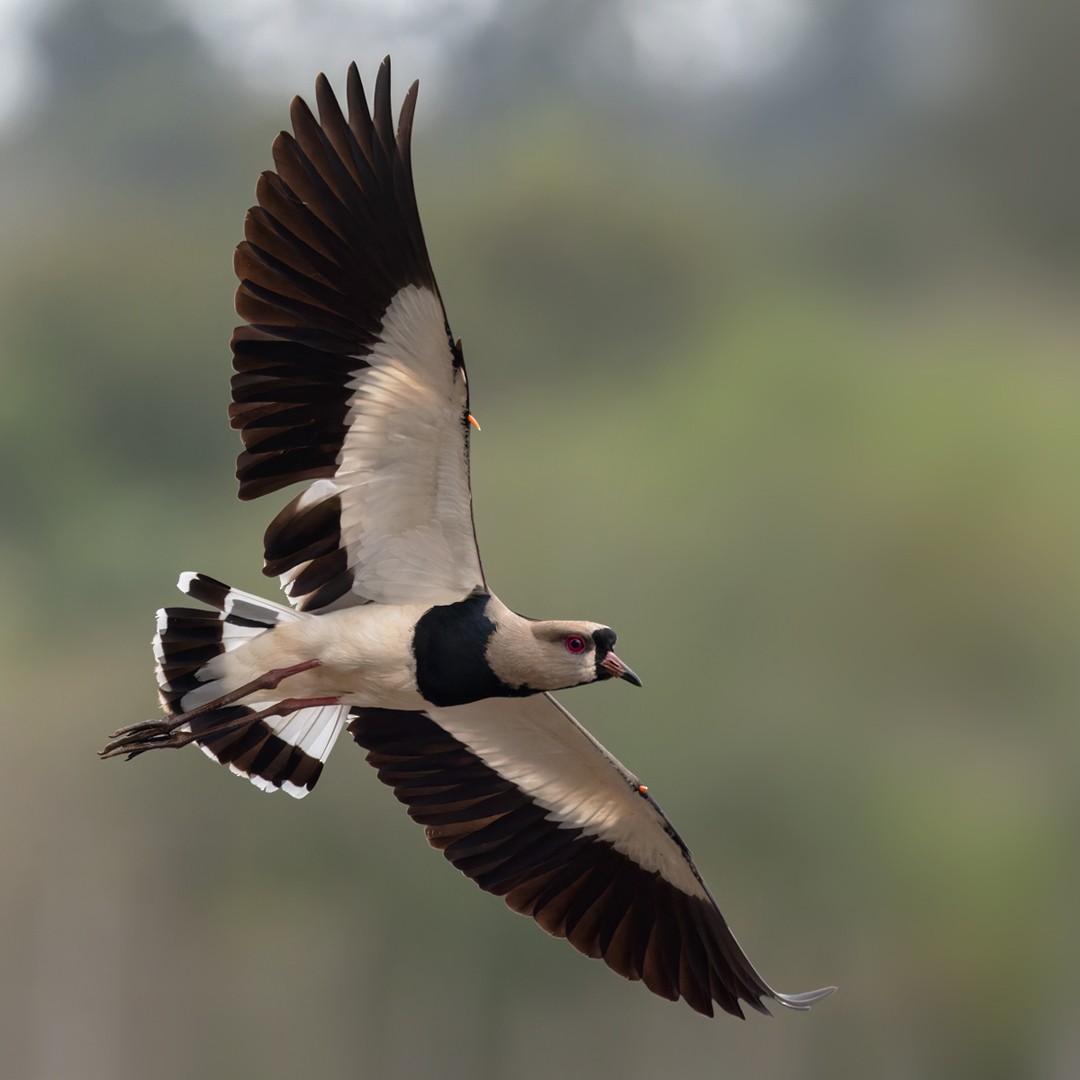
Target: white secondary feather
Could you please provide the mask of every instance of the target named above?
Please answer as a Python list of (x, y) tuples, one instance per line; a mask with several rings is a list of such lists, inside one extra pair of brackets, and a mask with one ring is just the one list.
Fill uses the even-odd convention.
[(546, 694), (517, 698), (491, 698), (458, 707), (426, 710), (432, 719), (477, 755), (483, 762), (514, 784), (549, 812), (548, 818), (568, 827), (576, 827), (607, 842), (648, 871), (656, 871), (687, 895), (708, 899), (708, 895), (680, 847), (667, 831), (671, 827), (656, 806), (638, 792), (638, 781), (553, 698)]
[[(251, 627), (226, 622), (222, 614), (222, 649), (227, 653), (265, 633), (266, 628), (261, 626)], [(157, 611), (157, 633), (153, 639), (153, 649), (156, 661), (155, 670), (158, 686), (164, 690), (170, 685), (164, 671), (165, 656), (160, 636), (166, 629), (168, 622), (168, 614), (165, 608)], [(216, 692), (209, 690), (194, 703), (199, 704), (206, 700), (212, 700)], [(185, 695), (183, 708), (195, 707), (187, 703), (193, 692), (198, 694), (198, 689)]]
[(369, 364), (354, 377), (346, 433), (334, 481), (319, 481), (310, 489), (313, 500), (339, 494), (341, 499), (341, 539), (355, 576), (353, 593), (383, 604), (447, 603), (461, 598), (484, 583), (473, 530), (464, 417), (467, 397), (463, 372), (454, 368), (441, 301), (429, 288), (409, 286), (396, 293), (384, 314), (381, 339), (363, 359)]

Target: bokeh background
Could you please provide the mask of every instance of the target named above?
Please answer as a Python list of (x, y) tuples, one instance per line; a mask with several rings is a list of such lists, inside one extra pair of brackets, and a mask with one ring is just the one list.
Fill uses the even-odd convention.
[[(1080, 80), (1078, 7), (1048, 0), (595, 1), (6, 0), (0, 7), (0, 434), (4, 778), (0, 790), (0, 1040), (4, 1075), (16, 1080), (267, 1077), (501, 1077), (1070, 1078), (1080, 1074), (1080, 858), (1080, 423)], [(422, 216), (454, 331), (463, 336), (481, 434), (473, 439), (476, 517), (489, 579), (518, 611), (608, 620), (646, 689), (607, 685), (562, 696), (585, 724), (646, 781), (682, 832), (748, 953), (773, 985), (796, 992), (834, 981), (841, 991), (808, 1015), (705, 1020), (582, 958), (453, 873), (345, 739), (309, 800), (265, 796), (192, 752), (99, 763), (106, 732), (155, 713), (149, 635), (183, 568), (276, 595), (260, 574), (260, 532), (284, 498), (238, 504), (230, 465), (239, 445), (226, 424), (233, 247), (290, 99), (324, 69), (339, 88), (352, 58), (370, 80), (384, 52), (394, 53), (397, 100), (415, 76), (422, 80), (414, 156)]]

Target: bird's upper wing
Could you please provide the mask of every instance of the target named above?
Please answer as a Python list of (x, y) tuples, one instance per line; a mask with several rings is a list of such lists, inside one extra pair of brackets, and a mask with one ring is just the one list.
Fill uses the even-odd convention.
[(484, 584), (473, 528), (468, 459), (468, 392), (460, 345), (452, 339), (426, 249), (411, 179), (410, 142), (417, 83), (407, 93), (394, 134), (388, 57), (379, 70), (371, 112), (355, 65), (349, 67), (346, 120), (324, 75), (316, 81), (319, 121), (299, 97), (291, 105), (294, 136), (282, 131), (273, 146), (274, 171), (263, 172), (236, 256), (238, 314), (248, 323), (235, 331), (232, 425), (240, 430), (245, 448), (236, 462), (241, 498), (251, 499), (299, 481), (315, 480), (272, 521), (265, 536), (265, 573), (280, 576), (291, 601), (307, 611), (359, 603), (450, 603)]
[(796, 995), (778, 994), (759, 976), (739, 946), (693, 864), (689, 851), (646, 790), (548, 694), (521, 698), (492, 698), (453, 708), (431, 708), (421, 713), (355, 708), (349, 730), (413, 819), (425, 825), (429, 842), (475, 882), (590, 957), (600, 957), (623, 977), (643, 980), (653, 992), (675, 1001), (682, 996), (693, 1009), (712, 1016), (714, 1004), (741, 1017), (740, 999), (761, 1012), (766, 998), (800, 1010), (831, 992), (832, 988)]

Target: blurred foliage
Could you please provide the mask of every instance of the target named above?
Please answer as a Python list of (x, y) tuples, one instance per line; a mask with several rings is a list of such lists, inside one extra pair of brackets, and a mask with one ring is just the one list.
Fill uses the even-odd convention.
[[(195, 568), (274, 595), (258, 572), (259, 534), (277, 505), (235, 503), (229, 462), (238, 447), (226, 424), (231, 249), (286, 105), (247, 101), (174, 21), (127, 31), (90, 2), (66, 9), (42, 38), (58, 80), (33, 122), (3, 147), (0, 265), (0, 450), (7, 465), (0, 547), (9, 571), (2, 621), (10, 762), (0, 813), (6, 873), (0, 877), (0, 1041), (12, 1077), (471, 1076), (1072, 1077), (1080, 1066), (1072, 976), (1077, 961), (1080, 582), (1080, 440), (1072, 201), (1019, 200), (1043, 224), (1030, 231), (997, 198), (1009, 182), (993, 167), (977, 185), (963, 155), (948, 198), (998, 209), (965, 217), (945, 213), (930, 125), (878, 130), (865, 166), (761, 178), (762, 158), (701, 128), (655, 123), (656, 113), (518, 93), (513, 115), (445, 115), (428, 128), (422, 92), (415, 155), (421, 206), (453, 329), (463, 336), (482, 433), (473, 440), (477, 521), (489, 579), (517, 610), (610, 620), (647, 689), (605, 688), (566, 697), (578, 717), (645, 779), (683, 832), (743, 944), (769, 980), (790, 991), (836, 981), (841, 992), (808, 1016), (707, 1022), (555, 944), (452, 872), (345, 742), (310, 800), (268, 799), (191, 752), (122, 766), (93, 758), (107, 731), (154, 709), (147, 643), (153, 607), (172, 600), (175, 572)], [(1044, 259), (1008, 236), (1055, 233), (1069, 257)], [(1035, 168), (1015, 172), (1041, 193), (1061, 180)], [(989, 82), (1036, 93), (1023, 78)]]

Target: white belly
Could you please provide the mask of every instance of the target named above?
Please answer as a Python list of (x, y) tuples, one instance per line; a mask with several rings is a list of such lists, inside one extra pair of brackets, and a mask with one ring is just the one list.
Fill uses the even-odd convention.
[(429, 605), (388, 606), (370, 604), (284, 622), (227, 652), (210, 664), (206, 673), (214, 677), (218, 695), (257, 678), (271, 670), (291, 666), (316, 658), (320, 665), (283, 680), (276, 689), (259, 691), (244, 699), (251, 701), (279, 700), (286, 697), (302, 698), (337, 697), (342, 704), (384, 708), (417, 709), (424, 703), (416, 688), (412, 635), (414, 624)]

